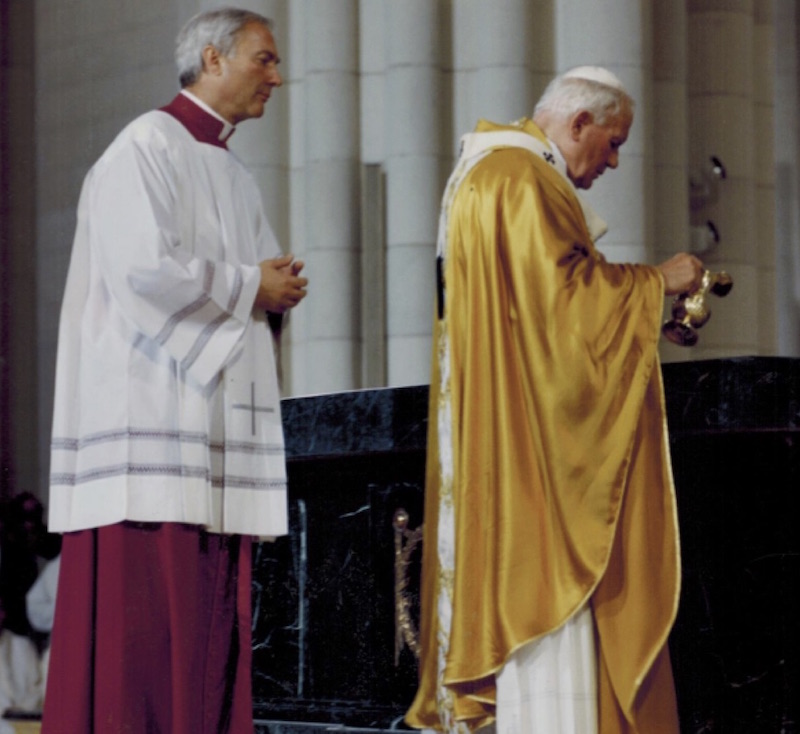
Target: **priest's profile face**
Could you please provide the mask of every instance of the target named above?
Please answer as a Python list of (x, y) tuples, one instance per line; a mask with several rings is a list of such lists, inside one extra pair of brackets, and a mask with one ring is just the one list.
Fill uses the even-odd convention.
[(597, 124), (589, 113), (581, 120), (577, 121), (578, 129), (573, 128), (573, 134), (577, 143), (573, 150), (573, 155), (567, 161), (569, 176), (577, 188), (589, 189), (595, 180), (604, 173), (607, 168), (615, 169), (619, 162), (619, 150), (627, 139), (633, 118), (631, 111), (626, 111), (615, 117), (606, 120), (603, 125)]
[(220, 91), (218, 112), (235, 125), (246, 119), (258, 118), (263, 115), (265, 105), (275, 87), (281, 86), (282, 78), (277, 67), (280, 60), (273, 36), (269, 28), (257, 22), (252, 22), (244, 26), (239, 32), (237, 42), (231, 54), (219, 57)]

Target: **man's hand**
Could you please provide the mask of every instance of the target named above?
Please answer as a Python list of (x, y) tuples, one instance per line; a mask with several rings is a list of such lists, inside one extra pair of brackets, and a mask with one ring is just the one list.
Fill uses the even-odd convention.
[(703, 263), (696, 257), (687, 253), (679, 253), (663, 263), (657, 266), (664, 278), (666, 295), (674, 295), (693, 292), (700, 287), (704, 270)]
[(273, 313), (283, 313), (297, 305), (306, 295), (307, 278), (298, 277), (304, 265), (303, 261), (295, 261), (292, 255), (284, 255), (274, 259), (262, 261), (259, 265), (261, 272), (261, 280), (254, 306)]

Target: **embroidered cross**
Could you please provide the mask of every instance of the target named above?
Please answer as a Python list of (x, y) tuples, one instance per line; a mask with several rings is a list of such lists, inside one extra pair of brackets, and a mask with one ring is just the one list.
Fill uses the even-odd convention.
[(269, 413), (273, 413), (275, 408), (269, 407), (260, 407), (255, 405), (255, 386), (254, 382), (251, 382), (251, 400), (250, 404), (234, 404), (232, 408), (239, 409), (244, 409), (251, 412), (251, 423), (252, 435), (256, 435), (256, 413), (260, 412)]
[(544, 159), (549, 163), (553, 165), (555, 164), (555, 159), (553, 154), (549, 151), (544, 151), (543, 154)]

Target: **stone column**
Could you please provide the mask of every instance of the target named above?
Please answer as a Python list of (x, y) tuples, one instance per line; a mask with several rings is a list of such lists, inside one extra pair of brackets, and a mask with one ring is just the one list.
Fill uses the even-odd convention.
[(778, 320), (776, 295), (776, 249), (775, 226), (776, 196), (775, 165), (775, 100), (774, 95), (775, 61), (774, 6), (772, 2), (754, 2), (753, 69), (754, 139), (755, 155), (754, 165), (755, 187), (755, 238), (750, 244), (757, 257), (758, 277), (757, 337), (759, 354), (775, 354), (778, 344)]
[[(292, 249), (305, 256), (310, 283), (308, 296), (292, 317), (302, 318), (303, 344), (293, 343), (293, 375), (298, 386), (294, 392), (325, 392), (359, 388), (360, 360), (358, 337), (359, 269), (359, 172), (358, 17), (356, 0), (307, 0), (303, 3), (292, 3), (289, 8), (293, 36), (302, 46), (293, 49), (292, 60), (302, 59), (303, 68), (291, 74), (292, 195), (298, 198), (292, 205)], [(294, 99), (296, 85), (298, 98)]]
[(386, 264), (386, 172), (384, 164), (386, 149), (386, 62), (387, 4), (380, 0), (359, 0), (359, 52), (361, 189), (360, 204), (361, 230), (361, 285), (360, 290), (361, 384), (363, 388), (381, 387), (387, 385), (387, 297), (386, 286), (388, 274)]
[(776, 219), (776, 306), (778, 314), (778, 354), (789, 356), (800, 356), (800, 249), (796, 244), (800, 238), (800, 214), (797, 209), (800, 196), (800, 98), (798, 92), (798, 32), (800, 21), (795, 0), (776, 0), (776, 10), (774, 19), (776, 68), (774, 77), (775, 125)]
[(386, 46), (385, 111), (386, 130), (385, 155), (387, 214), (386, 225), (387, 247), (387, 344), (388, 384), (392, 386), (427, 383), (429, 379), (432, 319), (435, 290), (435, 247), (440, 199), (449, 164), (442, 159), (443, 114), (447, 108), (441, 104), (444, 93), (441, 59), (443, 43), (442, 3), (425, 0), (407, 0), (401, 3), (386, 3), (384, 37)]
[(687, 249), (689, 237), (689, 179), (688, 154), (687, 63), (686, 13), (684, 0), (664, 0), (654, 5), (653, 88), (653, 103), (654, 189), (655, 203), (653, 215), (655, 255), (658, 262), (665, 260), (676, 253)]
[(504, 123), (531, 116), (534, 104), (553, 75), (553, 0), (497, 0), (490, 2), (453, 3), (454, 115), (454, 134), (456, 142), (460, 135), (473, 129), (479, 118)]
[[(653, 13), (653, 87), (654, 205), (653, 210), (654, 232), (654, 263), (662, 262), (679, 252), (691, 249), (689, 180), (690, 174), (688, 158), (687, 19), (685, 0), (665, 0), (654, 4)], [(693, 356), (691, 350), (677, 346), (664, 339), (661, 343), (661, 356), (664, 361), (683, 361)], [(665, 304), (665, 319), (671, 316), (671, 298)], [(705, 233), (704, 225), (697, 232)]]
[[(698, 345), (691, 350), (693, 359), (758, 353), (759, 261), (762, 244), (756, 225), (756, 150), (761, 144), (756, 133), (754, 95), (754, 13), (752, 0), (688, 0), (690, 167), (694, 173), (706, 169), (710, 156), (716, 156), (724, 165), (726, 176), (706, 205), (695, 210), (696, 217), (715, 222), (720, 238), (718, 246), (702, 258), (710, 270), (728, 270), (735, 280), (734, 291), (723, 301), (712, 298), (712, 319), (703, 327)], [(771, 237), (767, 235), (767, 249), (772, 248)]]
[(556, 67), (559, 72), (578, 65), (594, 64), (606, 67), (619, 77), (635, 101), (635, 120), (628, 140), (621, 152), (619, 169), (607, 171), (586, 194), (586, 198), (609, 225), (609, 232), (598, 243), (599, 248), (611, 261), (628, 262), (652, 261), (653, 247), (653, 177), (652, 52), (652, 3), (648, 0), (597, 0), (589, 5), (582, 0), (557, 0), (555, 29), (556, 41)]

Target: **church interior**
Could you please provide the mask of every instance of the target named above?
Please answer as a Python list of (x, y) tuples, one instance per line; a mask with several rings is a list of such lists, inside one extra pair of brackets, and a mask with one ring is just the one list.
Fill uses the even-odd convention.
[[(659, 263), (681, 250), (695, 253), (722, 286), (706, 294), (710, 319), (696, 329), (691, 347), (662, 338), (660, 351), (684, 556), (682, 605), (670, 640), (683, 734), (787, 734), (799, 728), (797, 491), (800, 474), (800, 7), (792, 0), (268, 0), (242, 0), (238, 5), (272, 17), (284, 81), (261, 120), (246, 122), (229, 145), (253, 173), (281, 247), (305, 261), (310, 295), (288, 320), (279, 355), (289, 479), (290, 535), (254, 549), (253, 629), (254, 718), (258, 734), (310, 734), (323, 731), (380, 732), (399, 729), (416, 684), (419, 540), (422, 512), (437, 229), (442, 190), (458, 153), (459, 138), (482, 118), (503, 123), (531, 116), (533, 105), (553, 74), (579, 64), (601, 64), (619, 76), (635, 100), (635, 119), (618, 168), (605, 176), (586, 196), (611, 227), (597, 247), (612, 262)], [(59, 314), (82, 180), (93, 163), (130, 119), (167, 103), (179, 89), (172, 56), (176, 32), (190, 16), (220, 3), (194, 0), (2, 0), (0, 21), (0, 502), (28, 492), (47, 510), (50, 435)], [(0, 725), (0, 732), (38, 732), (37, 706), (16, 702)], [(664, 322), (675, 317), (672, 301), (664, 303)], [(9, 555), (0, 548), (0, 577)]]

